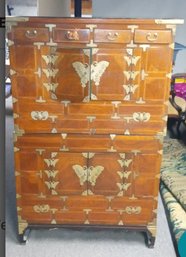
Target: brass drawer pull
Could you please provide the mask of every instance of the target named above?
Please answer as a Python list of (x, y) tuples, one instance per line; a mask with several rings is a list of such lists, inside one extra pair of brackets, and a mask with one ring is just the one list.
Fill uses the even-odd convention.
[(119, 35), (119, 33), (115, 32), (114, 34), (110, 32), (106, 35), (106, 36), (108, 40), (113, 41), (117, 39)]
[(158, 33), (153, 33), (149, 32), (148, 34), (147, 32), (146, 38), (147, 40), (152, 42), (157, 40), (158, 36)]
[(75, 41), (79, 40), (79, 35), (77, 31), (76, 30), (74, 31), (67, 31), (66, 36), (67, 39), (70, 40), (77, 40)]
[(31, 38), (35, 38), (37, 35), (37, 31), (35, 30), (27, 30), (25, 34), (26, 37)]

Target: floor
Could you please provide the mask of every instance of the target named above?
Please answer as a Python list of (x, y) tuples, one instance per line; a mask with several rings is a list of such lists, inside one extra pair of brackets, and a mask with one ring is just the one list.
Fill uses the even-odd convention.
[(144, 237), (143, 233), (120, 230), (109, 230), (101, 229), (97, 230), (89, 229), (80, 230), (76, 229), (33, 230), (32, 229), (28, 242), (25, 246), (18, 243), (17, 236), (17, 229), (15, 195), (13, 159), (13, 146), (12, 139), (13, 123), (11, 105), (11, 96), (6, 101), (6, 162), (6, 173), (7, 171), (6, 180), (6, 244), (6, 257), (31, 257), (35, 256), (44, 257), (74, 257), (74, 255), (77, 257), (113, 257), (119, 257), (123, 256), (132, 257), (145, 256), (158, 257), (163, 256), (176, 257), (175, 251), (172, 242), (164, 210), (161, 199), (159, 199), (157, 227), (157, 237), (155, 247), (154, 249), (147, 248), (144, 242)]

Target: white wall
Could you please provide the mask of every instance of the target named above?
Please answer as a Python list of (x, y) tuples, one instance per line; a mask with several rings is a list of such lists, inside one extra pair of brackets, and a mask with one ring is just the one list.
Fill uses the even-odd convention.
[[(93, 0), (93, 17), (99, 17), (101, 18), (105, 17), (138, 18), (176, 18), (176, 19), (180, 18), (185, 19), (185, 24), (177, 26), (176, 36), (175, 41), (184, 45), (186, 45), (186, 0), (127, 0)], [(174, 68), (174, 72), (186, 72), (186, 50), (179, 52), (177, 56), (176, 63)]]

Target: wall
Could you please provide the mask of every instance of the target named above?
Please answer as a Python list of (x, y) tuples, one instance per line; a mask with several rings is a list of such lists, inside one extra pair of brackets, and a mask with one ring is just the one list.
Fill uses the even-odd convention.
[[(177, 18), (185, 19), (185, 25), (178, 25), (177, 28), (175, 41), (184, 45), (186, 45), (186, 1), (184, 0), (142, 0), (101, 0), (93, 0), (93, 17), (104, 17), (139, 18), (174, 18), (179, 19)], [(178, 53), (174, 69), (174, 73), (181, 72), (186, 72), (186, 50), (183, 50)]]

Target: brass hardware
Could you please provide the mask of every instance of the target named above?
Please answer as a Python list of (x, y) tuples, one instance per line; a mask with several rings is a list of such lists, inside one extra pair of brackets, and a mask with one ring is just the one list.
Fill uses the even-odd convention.
[(8, 40), (8, 45), (9, 47), (13, 45), (14, 45), (14, 41), (10, 40)]
[(22, 174), (20, 172), (16, 171), (15, 172), (15, 176), (20, 176)]
[(84, 88), (89, 81), (92, 80), (94, 81), (96, 86), (99, 86), (100, 81), (101, 77), (105, 71), (109, 64), (110, 63), (106, 61), (102, 61), (98, 62), (96, 61), (91, 64), (91, 67), (89, 64), (80, 62), (76, 61), (78, 62), (73, 62), (72, 65), (75, 70), (80, 78), (82, 87)]
[(39, 78), (41, 78), (41, 68), (37, 68), (39, 69), (35, 72), (33, 73), (37, 75), (38, 75)]
[(52, 47), (56, 47), (57, 45), (57, 43), (54, 43), (51, 37), (50, 40), (50, 41), (46, 43), (46, 45)]
[(133, 49), (131, 48), (127, 48), (126, 51), (128, 55), (132, 56), (133, 54)]
[(56, 220), (54, 219), (52, 219), (51, 224), (57, 224)]
[(139, 71), (123, 71), (124, 75), (126, 76), (127, 80), (135, 80), (136, 76), (139, 74)]
[(127, 48), (136, 48), (137, 46), (137, 44), (134, 44), (133, 38), (129, 44), (127, 44)]
[(37, 205), (33, 206), (34, 211), (37, 213), (46, 213), (50, 211), (50, 207), (47, 203), (46, 205)]
[(123, 85), (124, 88), (127, 94), (132, 93), (136, 92), (135, 91), (138, 87), (138, 85), (128, 84), (130, 85)]
[(51, 178), (55, 178), (57, 174), (59, 171), (57, 170), (44, 170), (44, 171), (49, 179), (51, 176)]
[(133, 118), (129, 116), (130, 117), (127, 116), (123, 118), (127, 121), (127, 123), (131, 122), (129, 121), (133, 119)]
[(167, 73), (166, 76), (167, 78), (171, 79), (172, 77), (172, 73)]
[(66, 139), (67, 135), (67, 133), (61, 133), (62, 138), (65, 139)]
[(127, 169), (132, 161), (132, 159), (121, 159), (123, 160), (118, 160), (118, 164), (119, 163), (121, 167), (127, 167)]
[(152, 42), (156, 41), (158, 37), (158, 33), (154, 32), (156, 33), (149, 32), (148, 34), (147, 32), (146, 39), (151, 42)]
[(149, 44), (142, 44), (138, 46), (143, 49), (143, 52), (146, 52), (147, 48), (151, 47), (150, 46)]
[(110, 134), (110, 137), (112, 141), (113, 141), (116, 136), (116, 134)]
[(45, 183), (49, 190), (51, 190), (49, 189), (55, 190), (56, 186), (60, 183), (57, 181), (45, 181)]
[(42, 55), (42, 57), (48, 66), (49, 63), (52, 63), (54, 65), (56, 61), (58, 58), (58, 56), (56, 55)]
[(59, 151), (65, 152), (69, 151), (69, 147), (68, 149), (64, 144), (63, 147), (59, 149)]
[(80, 180), (80, 185), (82, 186), (86, 181), (91, 183), (92, 186), (95, 186), (96, 182), (97, 179), (104, 169), (104, 167), (99, 165), (94, 167), (95, 166), (86, 167), (88, 166), (73, 165), (72, 167), (76, 174)]
[(114, 115), (111, 116), (111, 119), (116, 119), (114, 120), (120, 119), (120, 116), (117, 115), (119, 114), (115, 112)]
[(24, 130), (19, 128), (19, 126), (15, 124), (14, 127), (15, 136), (17, 137), (18, 136), (23, 136), (24, 133), (25, 135), (25, 131)]
[(90, 47), (92, 48), (95, 47), (93, 48), (97, 47), (97, 44), (94, 43), (92, 39), (91, 38), (90, 43), (86, 44), (87, 47)]
[(108, 150), (107, 148), (107, 152), (117, 152), (116, 148), (115, 150), (113, 146), (111, 146)]
[(35, 45), (38, 49), (39, 51), (41, 47), (42, 46), (45, 44), (42, 42), (34, 42), (33, 45)]
[(127, 129), (126, 131), (125, 129), (124, 135), (130, 135), (130, 131)]
[(141, 206), (128, 206), (123, 210), (128, 214), (136, 214), (136, 215), (141, 213), (142, 209)]
[(142, 112), (135, 112), (134, 114), (133, 112), (133, 117), (134, 121), (139, 122), (148, 122), (149, 121), (151, 116), (150, 113)]
[(123, 221), (121, 219), (118, 223), (118, 225), (122, 226), (123, 225), (124, 225)]
[(142, 57), (138, 56), (124, 56), (125, 61), (126, 61), (128, 66), (133, 65), (135, 66), (140, 59)]
[(18, 221), (18, 231), (19, 235), (23, 234), (25, 230), (28, 226), (28, 223), (25, 221), (24, 223), (23, 221), (21, 222)]
[(127, 27), (132, 30), (131, 31), (133, 34), (135, 30), (136, 29), (140, 26), (136, 25), (129, 25)]
[(121, 104), (121, 101), (112, 101), (111, 103), (113, 104), (115, 108), (118, 108), (118, 105)]
[(16, 194), (16, 199), (20, 199), (22, 196), (20, 194)]
[(97, 28), (97, 25), (93, 24), (86, 24), (86, 28), (89, 28), (92, 33), (94, 29)]
[(137, 104), (144, 104), (145, 102), (141, 96), (139, 99), (139, 100), (136, 101)]
[(11, 76), (15, 75), (16, 73), (16, 71), (12, 69), (11, 68), (9, 72)]
[(117, 173), (121, 179), (123, 178), (128, 179), (130, 175), (132, 172), (133, 171), (123, 171), (125, 172), (121, 171), (117, 171)]
[(94, 193), (89, 189), (87, 190), (86, 190), (81, 194), (85, 196), (90, 195), (94, 195)]
[(49, 69), (42, 69), (42, 70), (48, 79), (50, 77), (55, 78), (56, 74), (58, 73), (59, 69), (51, 69), (47, 68)]
[(116, 195), (119, 196), (124, 196), (124, 191), (127, 191), (128, 189), (131, 185), (131, 183), (116, 183), (116, 184), (119, 188), (120, 192)]
[(57, 133), (56, 127), (55, 129), (54, 127), (51, 131), (51, 133)]
[(16, 147), (14, 147), (14, 152), (18, 152), (20, 149)]
[(140, 150), (135, 150), (135, 149), (130, 152), (134, 153), (135, 156), (141, 152)]
[(56, 24), (45, 24), (45, 27), (49, 28), (49, 31), (52, 32), (52, 29), (56, 27)]
[(113, 41), (117, 40), (118, 36), (119, 38), (119, 33), (117, 32), (113, 33), (109, 32), (106, 36), (107, 39), (111, 41)]
[(128, 198), (131, 200), (137, 200), (137, 196), (136, 198), (134, 194), (133, 193), (131, 197)]
[(141, 71), (141, 80), (144, 80), (148, 75), (143, 68)]
[(96, 116), (88, 116), (86, 117), (89, 122), (92, 123), (96, 118)]
[(175, 46), (175, 43), (171, 43), (170, 45), (169, 43), (169, 47), (174, 50)]
[(42, 192), (38, 195), (38, 198), (42, 198), (42, 199), (46, 198), (46, 194), (45, 196)]
[(86, 96), (83, 100), (82, 102), (89, 102), (91, 98), (92, 101), (93, 100), (97, 100), (97, 99), (96, 95), (95, 95), (91, 93), (91, 95), (90, 96)]
[(158, 154), (162, 155), (163, 154), (163, 150), (159, 150), (158, 153)]
[(57, 163), (59, 160), (60, 159), (44, 159), (44, 161), (47, 165), (48, 167), (53, 166), (51, 167), (55, 167)]
[(32, 119), (35, 120), (47, 120), (49, 116), (48, 112), (46, 111), (32, 111), (31, 114)]
[(76, 61), (78, 62), (73, 62), (72, 65), (75, 70), (80, 78), (82, 87), (85, 88), (87, 83), (88, 82), (89, 82), (90, 71), (90, 67), (87, 63), (83, 64), (83, 63)]
[(39, 96), (39, 98), (35, 100), (36, 102), (41, 103), (45, 103), (47, 101), (45, 100), (44, 100), (42, 96)]
[(75, 40), (75, 41), (79, 40), (79, 35), (77, 31), (78, 30), (75, 30), (71, 31), (67, 31), (65, 36), (67, 36), (65, 37), (69, 40)]
[(43, 155), (42, 154), (45, 150), (46, 149), (41, 149), (39, 148), (34, 150), (37, 152), (39, 152), (39, 155)]
[(22, 208), (18, 206), (17, 207), (17, 212), (22, 211)]
[(18, 98), (12, 97), (12, 102), (13, 104), (17, 102), (19, 100), (17, 99)]
[(71, 102), (70, 100), (64, 100), (60, 102), (63, 103), (66, 108)]
[(37, 36), (37, 30), (28, 30), (25, 32), (25, 36), (28, 38), (36, 38)]

